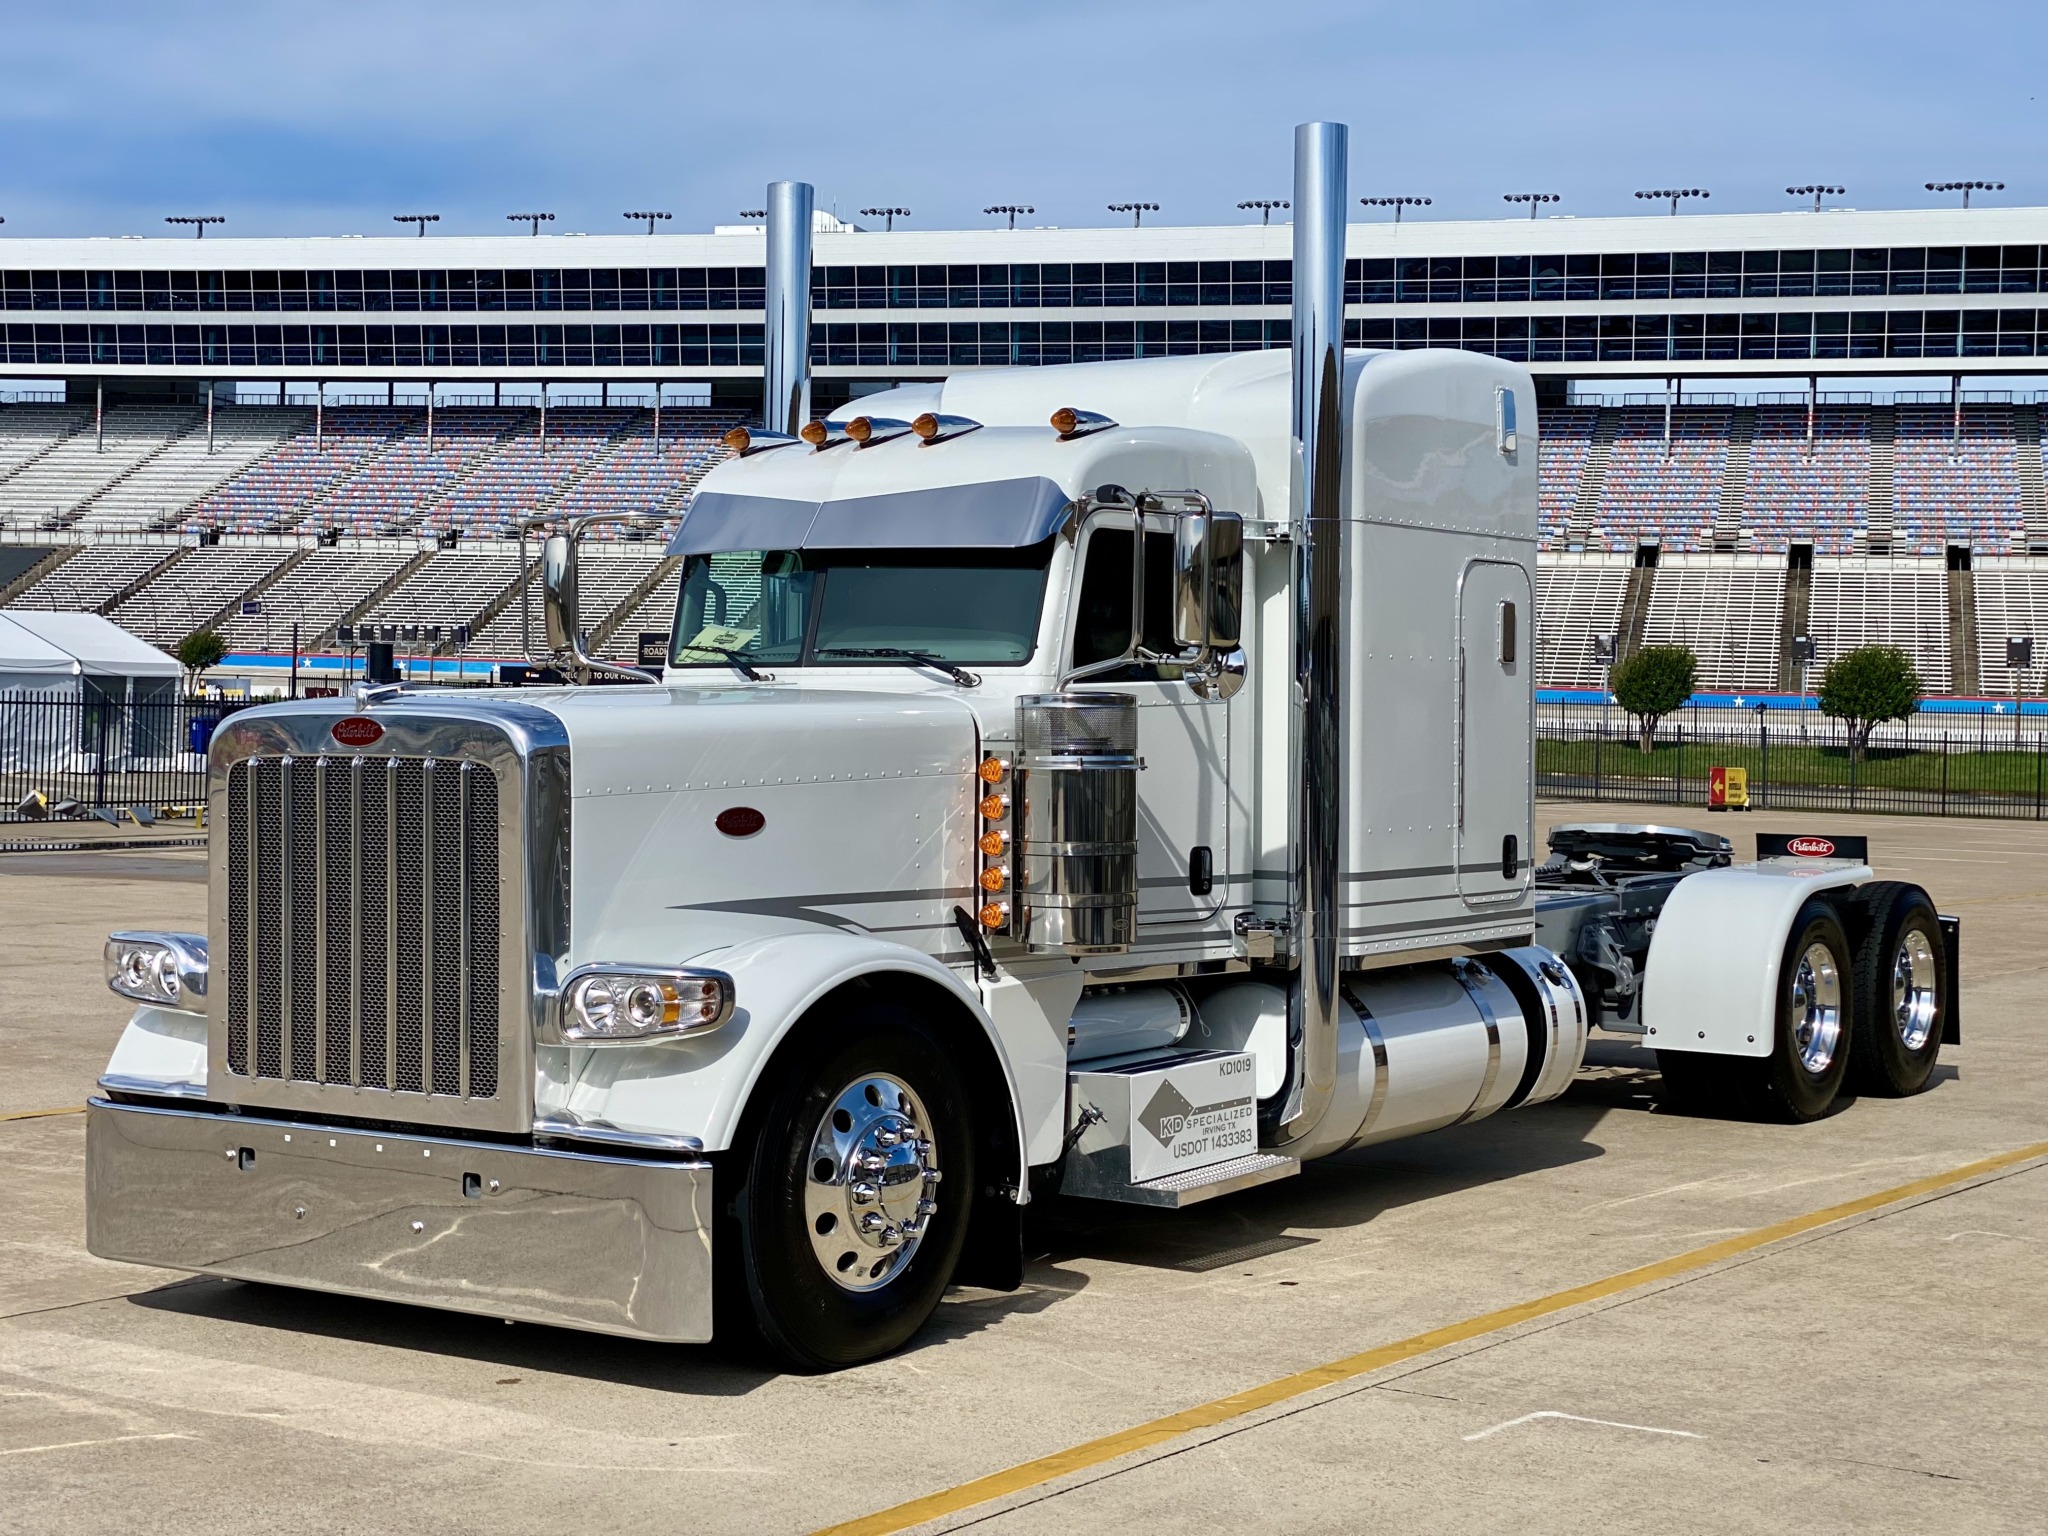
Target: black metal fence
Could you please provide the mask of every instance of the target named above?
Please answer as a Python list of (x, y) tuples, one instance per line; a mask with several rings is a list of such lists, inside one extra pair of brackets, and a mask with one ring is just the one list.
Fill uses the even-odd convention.
[(1745, 770), (1749, 805), (1757, 809), (1805, 809), (2041, 819), (2048, 816), (2048, 732), (2017, 733), (2011, 716), (1988, 720), (1922, 715), (1881, 728), (1865, 752), (1852, 753), (1846, 724), (1817, 716), (1804, 719), (1691, 709), (1662, 721), (1650, 753), (1643, 753), (1635, 726), (1625, 714), (1595, 706), (1547, 706), (1539, 719), (1535, 741), (1537, 793), (1552, 798), (1706, 806), (1714, 768)]
[(88, 816), (96, 810), (122, 812), (141, 807), (140, 819), (201, 807), (206, 792), (206, 751), (219, 720), (245, 704), (165, 699), (140, 702), (92, 697), (27, 696), (0, 697), (0, 821), (60, 820)]

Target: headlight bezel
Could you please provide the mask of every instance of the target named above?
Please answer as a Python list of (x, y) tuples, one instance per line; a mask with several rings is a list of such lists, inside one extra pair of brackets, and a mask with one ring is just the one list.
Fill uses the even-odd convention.
[(700, 967), (670, 967), (621, 963), (596, 963), (577, 968), (564, 979), (547, 1012), (552, 1043), (582, 1046), (635, 1045), (684, 1039), (711, 1033), (729, 1022), (736, 1008), (734, 979), (726, 972)]
[(115, 931), (109, 935), (102, 950), (109, 988), (117, 995), (144, 1004), (178, 1012), (204, 1015), (208, 983), (208, 939), (202, 935), (162, 931)]

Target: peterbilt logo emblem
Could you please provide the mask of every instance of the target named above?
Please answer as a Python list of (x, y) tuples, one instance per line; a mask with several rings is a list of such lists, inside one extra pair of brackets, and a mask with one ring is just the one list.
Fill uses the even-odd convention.
[(384, 727), (374, 719), (359, 715), (347, 717), (337, 721), (331, 728), (330, 733), (334, 740), (344, 745), (355, 747), (364, 747), (376, 743), (384, 735)]
[(1788, 840), (1786, 847), (1791, 854), (1804, 857), (1828, 857), (1836, 852), (1836, 845), (1827, 838), (1815, 836), (1800, 836)]
[(725, 809), (715, 818), (715, 825), (720, 832), (730, 837), (741, 838), (752, 836), (765, 826), (765, 814), (751, 807), (741, 806)]

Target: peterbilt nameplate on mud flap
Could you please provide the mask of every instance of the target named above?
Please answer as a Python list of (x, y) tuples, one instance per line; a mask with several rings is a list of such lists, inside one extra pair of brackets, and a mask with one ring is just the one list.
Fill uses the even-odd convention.
[(1106, 1184), (1140, 1184), (1241, 1158), (1257, 1150), (1257, 1115), (1251, 1054), (1215, 1052), (1169, 1061), (1148, 1057), (1073, 1073), (1069, 1133), (1075, 1138), (1062, 1188), (1069, 1193), (1089, 1194)]

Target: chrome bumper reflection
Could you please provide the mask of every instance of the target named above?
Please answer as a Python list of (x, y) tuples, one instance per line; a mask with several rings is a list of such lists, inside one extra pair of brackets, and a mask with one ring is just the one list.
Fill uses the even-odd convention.
[(95, 1098), (88, 1119), (87, 1241), (91, 1253), (110, 1259), (651, 1339), (700, 1342), (712, 1337), (711, 1168), (699, 1159), (647, 1161), (113, 1103)]

